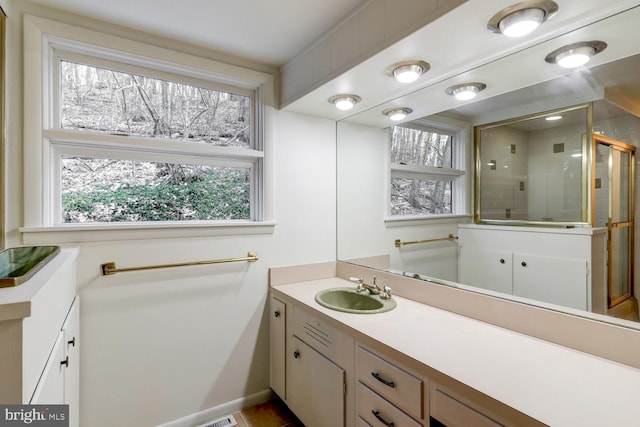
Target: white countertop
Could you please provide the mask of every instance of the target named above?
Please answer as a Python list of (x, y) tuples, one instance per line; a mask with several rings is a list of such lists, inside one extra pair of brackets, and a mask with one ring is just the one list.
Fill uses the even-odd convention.
[(61, 248), (60, 252), (54, 257), (27, 281), (17, 286), (13, 287), (0, 288), (0, 321), (23, 318), (31, 316), (31, 302), (52, 275), (62, 266), (76, 258), (78, 253), (78, 248)]
[(281, 285), (272, 288), (359, 332), (508, 405), (552, 427), (616, 427), (640, 425), (640, 414), (636, 408), (640, 391), (640, 370), (452, 313), (397, 296), (397, 308), (389, 312), (371, 315), (343, 313), (325, 308), (315, 302), (314, 295), (321, 289), (344, 286), (353, 287), (352, 283), (340, 278), (331, 278)]

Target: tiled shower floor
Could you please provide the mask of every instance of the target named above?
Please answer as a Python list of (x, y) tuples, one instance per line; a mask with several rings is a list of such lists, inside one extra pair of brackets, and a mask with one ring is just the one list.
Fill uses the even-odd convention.
[(291, 412), (281, 400), (275, 399), (266, 403), (242, 410), (233, 414), (238, 424), (237, 427), (305, 427)]

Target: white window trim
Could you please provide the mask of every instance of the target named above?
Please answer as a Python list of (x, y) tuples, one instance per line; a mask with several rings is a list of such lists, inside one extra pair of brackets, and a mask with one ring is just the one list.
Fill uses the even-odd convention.
[(391, 216), (390, 207), (391, 194), (390, 185), (387, 186), (386, 199), (387, 212), (384, 220), (387, 228), (393, 227), (410, 226), (454, 222), (467, 222), (472, 216), (471, 211), (473, 192), (473, 177), (471, 157), (471, 124), (462, 121), (440, 116), (432, 116), (430, 120), (422, 119), (413, 122), (421, 128), (438, 132), (446, 131), (451, 133), (454, 137), (453, 164), (461, 167), (459, 169), (413, 166), (390, 163), (390, 152), (387, 158), (387, 162), (390, 166), (387, 170), (387, 182), (391, 182), (391, 177), (400, 177), (445, 180), (451, 180), (456, 191), (453, 191), (452, 214), (415, 215)]
[[(20, 228), (25, 244), (149, 238), (162, 238), (211, 235), (260, 234), (271, 233), (275, 224), (268, 216), (272, 209), (266, 205), (267, 181), (262, 164), (257, 172), (262, 174), (263, 190), (254, 196), (258, 206), (262, 206), (262, 221), (199, 221), (195, 223), (172, 222), (127, 224), (93, 224), (49, 226), (51, 200), (50, 163), (52, 147), (47, 143), (51, 140), (73, 141), (73, 131), (43, 130), (54, 112), (43, 109), (52, 95), (48, 90), (52, 76), (50, 55), (54, 55), (54, 49), (72, 47), (74, 51), (94, 57), (98, 54), (108, 60), (122, 60), (122, 54), (129, 60), (135, 58), (134, 65), (140, 66), (244, 88), (256, 91), (256, 105), (261, 106), (264, 88), (273, 89), (274, 79), (273, 75), (130, 40), (123, 38), (38, 17), (25, 15), (24, 24), (24, 227)], [(254, 135), (257, 141), (263, 140), (264, 111), (259, 111), (255, 116), (258, 135)], [(169, 142), (154, 140), (156, 146), (173, 145)], [(145, 138), (126, 137), (128, 145), (135, 138), (140, 144)], [(255, 154), (262, 158), (265, 154), (257, 149)], [(212, 147), (194, 149), (210, 151)], [(105, 135), (105, 140), (118, 137)], [(262, 148), (259, 142), (256, 148)]]

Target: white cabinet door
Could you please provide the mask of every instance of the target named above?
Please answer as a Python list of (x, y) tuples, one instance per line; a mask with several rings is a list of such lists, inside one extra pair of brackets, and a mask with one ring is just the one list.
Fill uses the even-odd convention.
[(286, 305), (281, 301), (275, 297), (271, 297), (270, 302), (270, 318), (269, 316), (270, 325), (270, 385), (274, 392), (283, 399), (286, 400), (285, 389), (285, 378), (286, 374), (285, 369), (286, 335), (285, 324), (286, 326)]
[(289, 386), (287, 390), (287, 400), (291, 409), (307, 427), (340, 427), (345, 425), (345, 371), (302, 341), (297, 337), (293, 335), (293, 354), (288, 355), (288, 360), (291, 365)]
[(588, 274), (586, 260), (539, 256), (515, 253), (514, 258), (514, 294), (519, 296), (583, 310), (588, 310)]
[(461, 283), (493, 291), (505, 293), (509, 294), (513, 294), (512, 264), (512, 253), (507, 251), (501, 251), (485, 249), (477, 249), (472, 247), (462, 246), (459, 254), (458, 281)]
[(64, 334), (60, 332), (57, 338), (52, 351), (43, 371), (30, 403), (31, 404), (64, 404), (64, 385), (65, 365), (62, 363), (65, 361), (64, 348)]
[(72, 305), (64, 324), (63, 328), (65, 356), (67, 361), (66, 368), (64, 374), (64, 402), (69, 404), (69, 427), (79, 427), (79, 392), (80, 360), (79, 339), (80, 337), (79, 300), (77, 296)]

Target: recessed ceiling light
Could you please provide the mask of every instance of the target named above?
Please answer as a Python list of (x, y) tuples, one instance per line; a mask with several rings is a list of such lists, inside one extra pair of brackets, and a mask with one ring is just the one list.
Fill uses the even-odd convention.
[(383, 110), (382, 114), (387, 116), (390, 120), (395, 121), (403, 120), (407, 115), (412, 113), (414, 111), (410, 108), (403, 107), (401, 108), (391, 108)]
[(453, 96), (459, 100), (469, 100), (474, 98), (478, 93), (486, 88), (486, 84), (477, 82), (473, 82), (471, 83), (465, 83), (452, 86), (446, 89), (446, 93)]
[(564, 68), (573, 68), (581, 66), (587, 63), (591, 58), (593, 56), (603, 51), (607, 46), (606, 42), (598, 41), (589, 41), (585, 42), (579, 42), (562, 47), (552, 52), (546, 56), (545, 61), (549, 63), (555, 63)]
[(552, 115), (554, 116), (549, 116), (545, 117), (545, 120), (548, 121), (555, 121), (560, 120), (564, 117), (560, 115)]
[(394, 77), (398, 81), (402, 83), (409, 83), (416, 80), (430, 69), (430, 65), (424, 61), (413, 60), (409, 61), (405, 61), (394, 64), (387, 68), (386, 71), (387, 75)]
[(541, 24), (555, 15), (558, 10), (558, 5), (554, 1), (540, 0), (534, 0), (518, 3), (510, 6), (500, 11), (489, 20), (487, 27), (490, 31), (503, 34), (509, 37), (521, 37), (530, 33), (534, 30)]
[(328, 101), (333, 104), (339, 109), (345, 111), (351, 109), (357, 103), (361, 101), (361, 99), (359, 96), (351, 94), (341, 94), (330, 97)]

